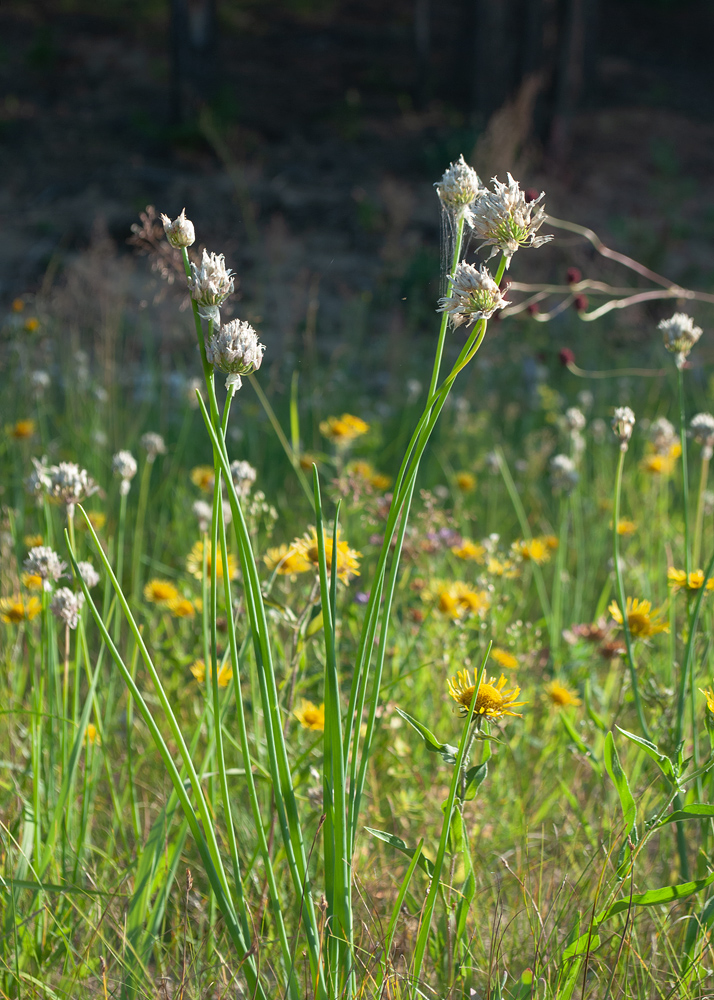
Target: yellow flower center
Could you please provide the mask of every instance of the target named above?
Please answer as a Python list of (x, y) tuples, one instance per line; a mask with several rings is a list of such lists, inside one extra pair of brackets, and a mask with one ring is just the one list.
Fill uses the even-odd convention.
[[(482, 683), (479, 690), (474, 711), (474, 715), (481, 715), (485, 714), (490, 715), (499, 714), (504, 706), (504, 698), (500, 691), (495, 687), (488, 683)], [(472, 687), (467, 707), (469, 707), (473, 693)]]

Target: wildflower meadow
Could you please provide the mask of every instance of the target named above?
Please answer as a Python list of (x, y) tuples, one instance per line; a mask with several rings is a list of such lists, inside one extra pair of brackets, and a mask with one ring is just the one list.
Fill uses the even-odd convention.
[[(93, 344), (58, 326), (49, 298), (19, 295), (5, 312), (0, 339), (3, 370), (1, 575), (0, 994), (4, 997), (138, 997), (358, 1000), (702, 998), (714, 995), (714, 686), (711, 641), (714, 588), (714, 496), (708, 478), (714, 443), (709, 353), (712, 295), (680, 286), (606, 246), (591, 229), (547, 215), (546, 194), (525, 189), (509, 174), (485, 184), (461, 156), (435, 184), (442, 227), (442, 286), (425, 313), (434, 333), (419, 339), (389, 406), (361, 379), (372, 362), (362, 344), (327, 364), (319, 356), (272, 358), (259, 318), (245, 317), (229, 255), (203, 243), (200, 219), (146, 210), (131, 239), (155, 269), (183, 291), (162, 305), (190, 348), (141, 361), (159, 387), (154, 395), (133, 396)], [(573, 265), (546, 285), (521, 280), (521, 259), (576, 245), (588, 247), (589, 275)], [(608, 352), (597, 346), (612, 317), (635, 309), (643, 331), (635, 346)], [(591, 339), (583, 354), (546, 338), (576, 327)], [(544, 351), (524, 365), (521, 345), (530, 340)]]

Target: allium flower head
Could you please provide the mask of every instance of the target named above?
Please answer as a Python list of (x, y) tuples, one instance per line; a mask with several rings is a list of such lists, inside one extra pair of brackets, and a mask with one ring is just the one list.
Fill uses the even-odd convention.
[(62, 462), (57, 465), (47, 467), (35, 462), (35, 467), (38, 485), (41, 481), (48, 496), (58, 502), (66, 503), (68, 510), (68, 514), (72, 512), (75, 504), (97, 492), (99, 488), (85, 469), (81, 469), (76, 463)]
[(34, 370), (30, 376), (30, 383), (33, 393), (36, 398), (41, 398), (49, 387), (51, 383), (50, 375), (44, 370)]
[(450, 295), (439, 299), (439, 311), (447, 313), (455, 328), (464, 323), (470, 324), (479, 319), (489, 319), (495, 311), (502, 309), (509, 304), (502, 295), (500, 289), (484, 264), (479, 269), (469, 263), (461, 262), (449, 279), (451, 283)]
[(123, 496), (127, 495), (130, 489), (131, 480), (136, 474), (138, 466), (136, 460), (130, 452), (125, 450), (121, 450), (113, 456), (112, 469), (115, 476), (121, 478), (120, 492)]
[(667, 454), (671, 447), (672, 443), (676, 441), (677, 435), (673, 425), (666, 417), (659, 417), (650, 424), (649, 431), (649, 438), (655, 450), (658, 454)]
[(627, 406), (623, 406), (615, 409), (612, 421), (612, 429), (620, 441), (621, 450), (626, 450), (634, 428), (635, 422), (635, 415), (631, 408)]
[(714, 416), (708, 413), (699, 413), (693, 417), (690, 424), (690, 428), (692, 436), (697, 443), (703, 446), (702, 457), (710, 460), (714, 451)]
[(85, 599), (82, 592), (75, 593), (70, 589), (66, 587), (62, 587), (55, 592), (50, 605), (50, 609), (53, 615), (71, 629), (76, 629), (78, 624), (79, 615)]
[(492, 256), (500, 250), (506, 257), (508, 266), (513, 255), (521, 246), (539, 247), (552, 239), (552, 235), (537, 237), (536, 233), (546, 219), (545, 208), (536, 206), (544, 196), (544, 192), (529, 202), (509, 172), (507, 183), (500, 182), (496, 177), (492, 179), (493, 191), (486, 190), (477, 201), (469, 221), (477, 237), (483, 240), (481, 247), (493, 246)]
[(153, 432), (148, 432), (141, 436), (140, 443), (147, 453), (147, 461), (153, 463), (158, 455), (166, 454), (167, 449), (163, 438), (160, 434)]
[(244, 460), (236, 460), (231, 463), (230, 467), (231, 477), (239, 497), (244, 498), (248, 496), (252, 486), (256, 482), (257, 473), (256, 469), (248, 462)]
[(99, 575), (91, 563), (87, 561), (79, 561), (77, 565), (80, 575), (88, 588), (90, 589), (94, 587), (99, 583), (100, 577)]
[(222, 326), (219, 332), (212, 335), (206, 346), (206, 355), (208, 360), (214, 367), (227, 374), (226, 389), (235, 384), (237, 390), (241, 387), (241, 375), (249, 374), (259, 369), (262, 363), (265, 346), (259, 342), (257, 333), (249, 323), (236, 319)]
[(44, 590), (51, 590), (51, 585), (63, 576), (67, 567), (54, 550), (47, 546), (37, 546), (30, 549), (26, 558), (23, 563), (23, 569), (27, 574), (42, 578)]
[(566, 429), (570, 432), (580, 432), (586, 427), (586, 417), (578, 407), (569, 407), (564, 414), (564, 422)]
[(223, 254), (208, 253), (204, 248), (200, 267), (191, 262), (191, 276), (188, 280), (188, 285), (193, 298), (201, 308), (200, 313), (206, 318), (218, 321), (219, 317), (219, 309), (227, 297), (233, 292), (234, 284), (233, 272), (226, 268), (225, 261)]
[(579, 477), (574, 461), (568, 455), (560, 454), (553, 457), (550, 462), (551, 482), (552, 489), (556, 493), (570, 493), (578, 483)]
[(669, 319), (663, 320), (658, 324), (658, 328), (663, 334), (665, 348), (676, 355), (675, 362), (678, 368), (682, 368), (691, 349), (701, 336), (703, 331), (700, 327), (694, 325), (693, 319), (685, 313), (676, 313)]
[(467, 164), (462, 153), (456, 163), (451, 163), (440, 180), (434, 185), (443, 206), (454, 213), (458, 219), (466, 214), (470, 205), (480, 197), (486, 190), (482, 184), (475, 170)]
[(161, 218), (168, 241), (175, 248), (179, 249), (191, 246), (195, 241), (195, 232), (193, 223), (185, 217), (185, 207), (178, 217), (172, 222), (169, 217), (162, 213)]
[[(516, 713), (513, 709), (526, 703), (517, 701), (520, 691), (518, 685), (509, 690), (504, 690), (508, 681), (502, 673), (500, 678), (491, 677), (480, 684), (476, 698), (473, 716), (474, 722), (483, 719), (497, 721), (506, 716), (516, 716), (520, 717), (521, 713)], [(462, 670), (448, 681), (449, 694), (459, 704), (459, 712), (463, 717), (468, 715), (474, 698), (475, 687), (468, 670)]]

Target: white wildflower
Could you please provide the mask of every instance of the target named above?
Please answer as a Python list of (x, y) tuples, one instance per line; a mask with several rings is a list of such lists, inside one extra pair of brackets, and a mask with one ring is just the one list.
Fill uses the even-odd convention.
[(161, 218), (168, 241), (173, 247), (179, 249), (191, 246), (195, 241), (195, 232), (193, 223), (185, 217), (185, 207), (178, 217), (172, 222), (169, 217), (162, 213)]
[(494, 177), (492, 181), (494, 190), (484, 192), (475, 204), (470, 223), (477, 237), (483, 240), (480, 249), (485, 246), (493, 246), (492, 256), (500, 249), (505, 256), (509, 267), (512, 255), (522, 246), (538, 247), (551, 240), (552, 236), (537, 236), (536, 232), (547, 218), (543, 206), (535, 207), (544, 196), (544, 191), (533, 201), (528, 202), (517, 181), (508, 173), (508, 183), (503, 183)]
[(136, 474), (138, 466), (136, 460), (130, 452), (125, 450), (121, 450), (113, 456), (112, 469), (115, 476), (121, 478), (120, 490), (121, 496), (126, 496), (130, 490), (131, 480)]
[(34, 370), (30, 376), (30, 383), (34, 396), (39, 399), (43, 397), (45, 391), (49, 388), (51, 381), (49, 374), (43, 370)]
[(249, 495), (252, 485), (256, 482), (257, 473), (256, 469), (250, 465), (247, 461), (237, 460), (230, 464), (231, 477), (237, 493), (240, 498), (245, 498)]
[(75, 593), (66, 586), (57, 590), (54, 595), (50, 605), (50, 609), (53, 615), (71, 629), (76, 629), (78, 624), (79, 616), (82, 607), (84, 603), (84, 593)]
[[(196, 500), (192, 506), (192, 511), (197, 519), (200, 533), (207, 532), (212, 522), (212, 506), (203, 500)], [(232, 513), (229, 504), (224, 502), (222, 506), (224, 523), (227, 525), (231, 523)]]
[(94, 494), (99, 488), (85, 469), (81, 469), (76, 463), (62, 462), (49, 468), (49, 474), (50, 480), (48, 494), (52, 499), (67, 504), (69, 517), (73, 515), (74, 506), (82, 500)]
[(40, 460), (32, 456), (32, 461), (34, 470), (27, 479), (25, 484), (28, 492), (39, 499), (44, 494), (48, 492), (50, 488), (50, 470), (47, 457), (43, 456)]
[(187, 282), (192, 296), (199, 306), (199, 312), (205, 318), (218, 322), (220, 317), (219, 309), (227, 297), (233, 292), (234, 284), (233, 271), (226, 269), (225, 260), (223, 254), (208, 253), (204, 248), (200, 267), (191, 262), (192, 275)]
[(569, 456), (562, 454), (558, 454), (553, 457), (550, 462), (551, 484), (552, 488), (555, 493), (559, 493), (563, 492), (570, 493), (578, 483), (579, 477), (574, 461)]
[(626, 451), (635, 425), (635, 415), (631, 408), (627, 406), (622, 406), (615, 409), (612, 421), (612, 427), (614, 432), (619, 439), (621, 450)]
[(475, 201), (486, 191), (475, 170), (466, 163), (462, 153), (456, 163), (451, 163), (439, 181), (434, 184), (442, 204), (446, 209), (452, 211), (458, 219), (469, 214), (469, 207)]
[(581, 410), (576, 407), (569, 407), (566, 411), (563, 418), (565, 429), (571, 432), (581, 432), (586, 426), (586, 419)]
[(694, 325), (693, 319), (685, 313), (675, 313), (670, 319), (662, 320), (658, 325), (658, 329), (662, 331), (664, 340), (664, 345), (667, 350), (675, 354), (675, 362), (678, 368), (682, 368), (691, 349), (701, 336), (703, 331), (700, 327)]
[(166, 445), (162, 436), (154, 432), (146, 432), (140, 439), (141, 445), (147, 453), (147, 461), (152, 464), (158, 455), (166, 454)]
[(95, 569), (91, 563), (87, 561), (81, 561), (76, 564), (80, 574), (80, 575), (88, 588), (90, 589), (94, 587), (99, 583), (100, 579), (99, 573)]
[(246, 375), (260, 368), (262, 362), (265, 346), (259, 343), (257, 333), (249, 323), (239, 320), (234, 320), (221, 327), (220, 331), (212, 335), (206, 346), (206, 358), (214, 367), (227, 374), (226, 389), (234, 384), (238, 390), (241, 385), (241, 375)]
[(698, 444), (703, 445), (702, 458), (710, 461), (714, 452), (714, 416), (708, 413), (704, 412), (695, 415), (690, 422), (691, 435)]
[(203, 379), (199, 377), (193, 377), (188, 379), (185, 386), (186, 396), (189, 406), (193, 409), (197, 409), (199, 405), (196, 393), (199, 392), (203, 398), (205, 388), (205, 384)]
[(28, 554), (23, 564), (23, 569), (28, 575), (40, 577), (43, 581), (44, 590), (51, 590), (52, 585), (64, 575), (67, 567), (54, 550), (47, 546), (35, 546), (29, 550)]
[(674, 426), (666, 417), (660, 417), (652, 422), (648, 430), (649, 436), (654, 448), (657, 453), (663, 455), (668, 453), (677, 436)]
[(439, 311), (447, 313), (454, 327), (457, 327), (464, 323), (470, 324), (479, 319), (489, 319), (493, 313), (509, 304), (503, 297), (497, 285), (484, 264), (479, 270), (473, 265), (461, 261), (452, 275), (448, 277), (451, 282), (450, 296), (439, 299)]

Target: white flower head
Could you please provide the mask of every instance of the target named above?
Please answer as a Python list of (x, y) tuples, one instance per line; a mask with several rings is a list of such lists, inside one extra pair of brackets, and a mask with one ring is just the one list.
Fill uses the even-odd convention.
[(469, 263), (461, 262), (449, 279), (451, 283), (450, 295), (439, 299), (439, 311), (447, 313), (455, 328), (464, 323), (470, 324), (479, 319), (489, 319), (493, 313), (509, 304), (502, 295), (498, 286), (485, 265), (481, 265), (480, 269)]
[(626, 406), (622, 406), (615, 409), (612, 421), (612, 427), (614, 432), (619, 439), (621, 450), (626, 451), (634, 428), (636, 418), (634, 413), (630, 407)]
[(200, 267), (191, 262), (192, 275), (187, 282), (193, 298), (201, 308), (200, 312), (204, 317), (215, 321), (219, 320), (219, 309), (227, 297), (233, 292), (234, 284), (233, 272), (226, 268), (224, 254), (208, 253), (204, 248)]
[(74, 506), (82, 500), (98, 491), (99, 487), (89, 475), (86, 469), (81, 469), (76, 463), (62, 462), (49, 468), (49, 485), (48, 494), (50, 498), (66, 504), (68, 509), (68, 514), (72, 514)]
[(178, 217), (172, 222), (169, 217), (162, 213), (161, 218), (168, 241), (173, 247), (179, 249), (191, 246), (195, 241), (195, 232), (193, 223), (185, 217), (185, 207)]
[(167, 449), (163, 438), (160, 434), (153, 432), (147, 432), (140, 438), (140, 444), (147, 453), (147, 461), (152, 464), (158, 455), (166, 454)]
[(710, 460), (714, 451), (714, 416), (708, 413), (703, 412), (695, 415), (692, 419), (690, 425), (691, 435), (697, 443), (703, 446), (702, 457)]
[(451, 163), (439, 181), (434, 184), (441, 202), (446, 209), (453, 212), (459, 218), (470, 215), (469, 208), (486, 190), (474, 169), (468, 165), (461, 154), (456, 163)]
[(651, 423), (648, 431), (651, 443), (658, 454), (667, 454), (678, 436), (672, 423), (666, 417), (659, 417)]
[(257, 470), (246, 461), (237, 460), (231, 463), (230, 468), (231, 476), (237, 493), (240, 498), (246, 498), (249, 494), (252, 486), (255, 482), (257, 475)]
[(25, 482), (27, 491), (39, 499), (41, 496), (49, 491), (51, 482), (50, 473), (47, 456), (43, 456), (40, 460), (32, 456), (32, 461), (34, 469)]
[(122, 496), (127, 495), (130, 489), (131, 480), (136, 474), (138, 466), (136, 460), (130, 452), (125, 450), (121, 450), (113, 456), (112, 469), (115, 476), (121, 478), (120, 492)]
[[(207, 533), (212, 521), (212, 506), (203, 500), (196, 500), (192, 506), (192, 511), (197, 519), (200, 533)], [(227, 502), (222, 505), (224, 524), (229, 525), (232, 519), (232, 513), (229, 505)]]
[(45, 371), (39, 369), (32, 372), (30, 376), (30, 384), (35, 398), (39, 399), (43, 397), (45, 392), (49, 387), (51, 383), (50, 375)]
[(493, 246), (492, 255), (501, 250), (510, 266), (510, 257), (522, 246), (539, 247), (551, 240), (552, 236), (537, 236), (536, 233), (546, 219), (544, 207), (537, 205), (544, 196), (544, 191), (533, 201), (527, 201), (517, 182), (507, 173), (508, 183), (500, 182), (495, 176), (492, 180), (494, 191), (486, 190), (477, 201), (470, 219), (470, 223), (476, 236), (484, 241), (479, 248)]
[(551, 484), (552, 488), (555, 493), (570, 493), (578, 483), (579, 477), (574, 461), (569, 456), (562, 454), (557, 454), (550, 460)]
[(196, 393), (199, 392), (203, 396), (205, 388), (205, 384), (203, 379), (196, 376), (188, 379), (185, 386), (186, 396), (189, 406), (193, 409), (197, 409), (199, 405)]
[(91, 563), (87, 561), (81, 561), (76, 564), (80, 575), (88, 588), (90, 589), (94, 587), (99, 583), (100, 579), (99, 573), (95, 569)]
[(241, 385), (240, 376), (254, 372), (261, 367), (265, 346), (259, 343), (257, 333), (249, 323), (236, 319), (222, 326), (219, 332), (212, 335), (206, 346), (206, 358), (214, 367), (227, 374), (226, 389), (235, 384), (238, 389)]
[(29, 550), (28, 554), (23, 564), (23, 569), (28, 575), (40, 577), (43, 581), (44, 590), (51, 590), (52, 584), (56, 582), (65, 574), (66, 566), (54, 550), (47, 546), (35, 546)]
[(571, 407), (566, 410), (563, 420), (565, 428), (571, 433), (582, 431), (586, 425), (586, 417), (578, 407)]
[(57, 590), (54, 595), (50, 605), (50, 609), (53, 615), (71, 629), (76, 629), (78, 624), (79, 615), (85, 599), (83, 592), (76, 593), (66, 587), (62, 587)]
[(667, 350), (675, 354), (675, 362), (678, 368), (682, 368), (690, 351), (702, 335), (702, 329), (694, 324), (693, 318), (684, 313), (675, 313), (670, 319), (662, 320), (658, 325), (658, 329), (663, 332), (664, 345)]

